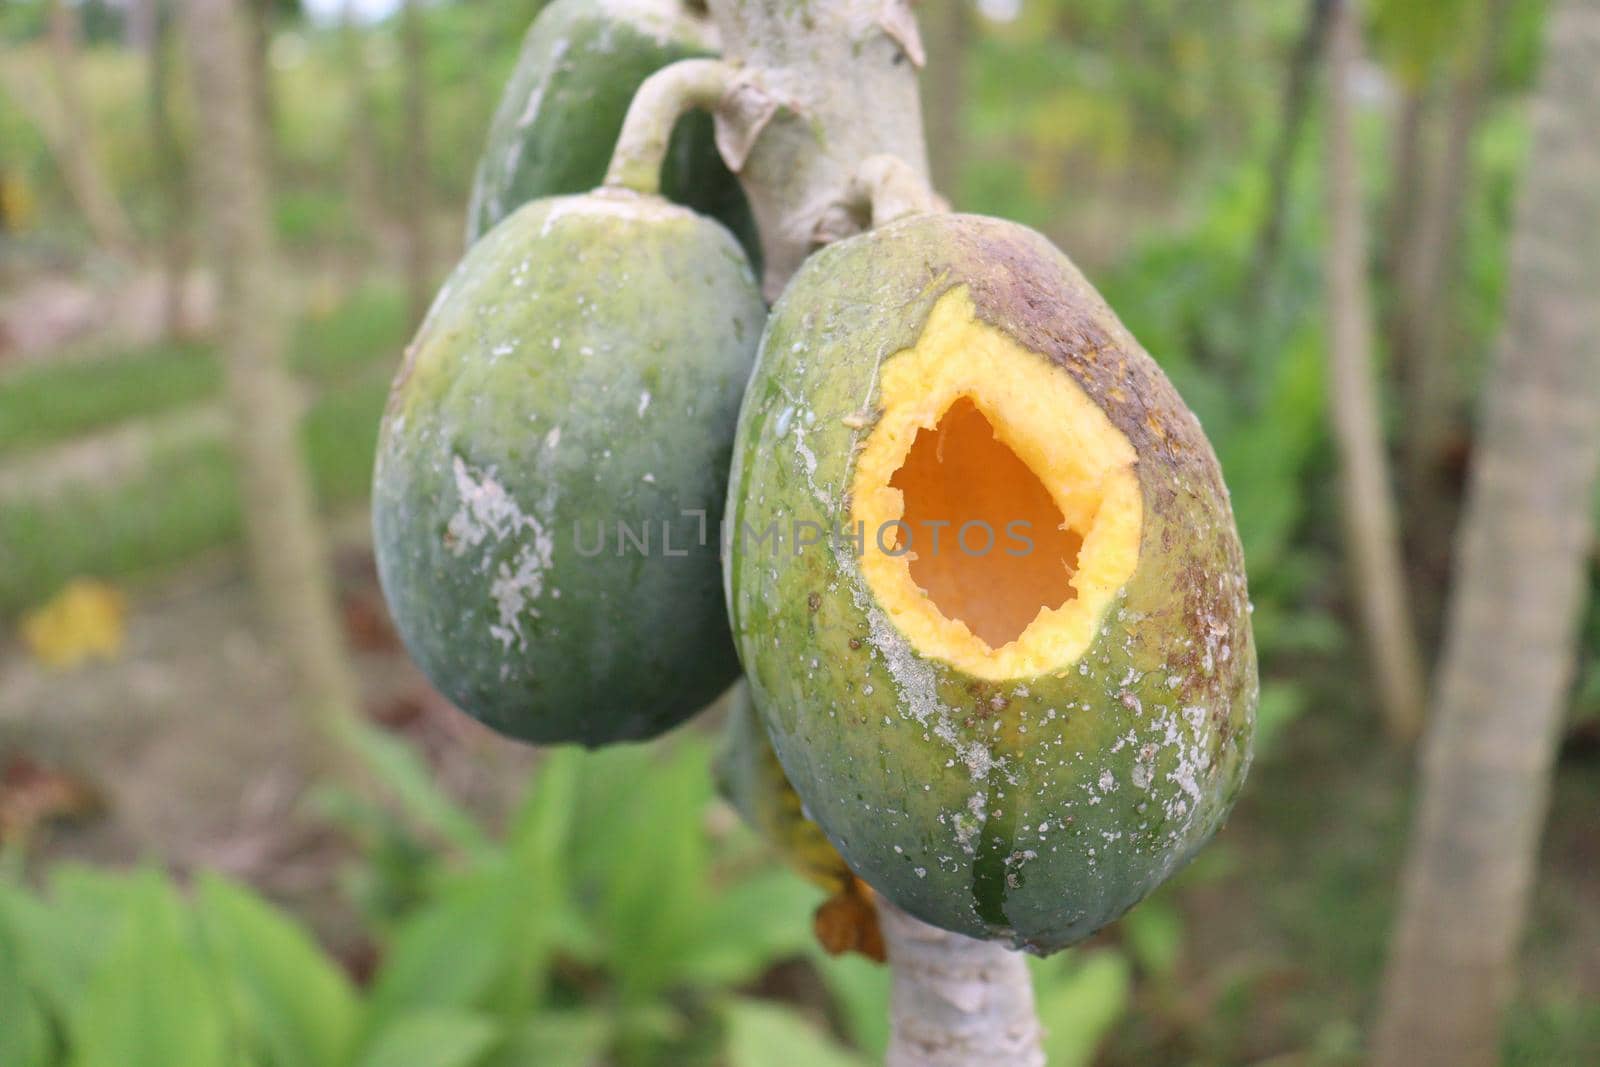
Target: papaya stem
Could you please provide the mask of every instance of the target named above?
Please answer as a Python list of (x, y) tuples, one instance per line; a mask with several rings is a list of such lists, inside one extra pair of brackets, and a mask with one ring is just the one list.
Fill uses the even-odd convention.
[(1044, 1067), (1041, 1029), (1036, 1013), (1030, 975), (1023, 956), (996, 943), (976, 940), (928, 926), (880, 899), (879, 910), (892, 971), (891, 1004), (892, 1033), (885, 1067), (972, 1067), (979, 1064), (1004, 1064), (1008, 1067)]
[(860, 230), (847, 211), (853, 183), (866, 159), (883, 153), (894, 157), (924, 182), (929, 171), (916, 72), (926, 58), (908, 0), (709, 0), (726, 61), (738, 67), (738, 83), (718, 119), (718, 146), (744, 188), (762, 238), (765, 296), (774, 300), (806, 257), (822, 245)]
[[(944, 209), (931, 190), (917, 74), (926, 59), (909, 0), (707, 0), (728, 62), (737, 70), (718, 109), (717, 143), (725, 161), (739, 177), (760, 231), (764, 264), (763, 293), (774, 301), (813, 250), (859, 231), (865, 214), (878, 226), (912, 212)], [(946, 933), (907, 915), (879, 896), (878, 907), (893, 985), (888, 1067), (1042, 1067), (1044, 1059), (1030, 976), (1024, 957), (1003, 946)]]
[(899, 157), (888, 154), (877, 154), (866, 159), (857, 171), (851, 186), (851, 195), (868, 209), (871, 226), (878, 227), (912, 215), (948, 212), (948, 205), (933, 191), (925, 177)]
[(733, 69), (718, 60), (691, 59), (672, 64), (654, 73), (641, 84), (628, 109), (605, 179), (605, 186), (625, 188), (644, 194), (659, 194), (662, 169), (674, 127), (682, 116), (692, 110), (716, 111), (731, 85)]

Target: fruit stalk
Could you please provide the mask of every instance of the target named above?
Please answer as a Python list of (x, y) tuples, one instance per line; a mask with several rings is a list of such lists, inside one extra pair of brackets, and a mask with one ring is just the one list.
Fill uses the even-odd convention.
[(707, 59), (681, 60), (658, 71), (643, 82), (630, 105), (605, 180), (605, 185), (631, 189), (641, 193), (655, 195), (661, 192), (661, 174), (674, 126), (679, 118), (688, 111), (698, 109), (715, 112), (730, 88), (732, 71), (725, 63)]
[[(917, 81), (924, 53), (908, 0), (709, 0), (727, 61), (740, 69), (718, 112), (718, 145), (730, 169), (738, 174), (759, 226), (764, 262), (763, 290), (768, 300), (775, 299), (808, 255), (823, 244), (852, 234), (864, 184), (872, 187), (875, 169), (884, 180), (876, 188), (927, 185), (928, 166)], [(1000, 945), (946, 933), (879, 902), (893, 984), (888, 1067), (1044, 1064), (1029, 972), (1022, 956)], [(897, 197), (870, 197), (874, 214)], [(878, 155), (899, 161), (863, 166)]]
[(851, 185), (852, 194), (869, 215), (872, 227), (881, 226), (911, 215), (945, 211), (949, 208), (930, 188), (926, 179), (898, 157), (886, 154), (880, 154), (868, 158), (861, 165)]

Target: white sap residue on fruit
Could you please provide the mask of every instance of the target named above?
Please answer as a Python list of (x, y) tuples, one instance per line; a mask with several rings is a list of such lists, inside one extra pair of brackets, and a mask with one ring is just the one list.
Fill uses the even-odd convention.
[(552, 539), (541, 530), (535, 540), (520, 547), (512, 565), (501, 563), (490, 586), (490, 595), (497, 605), (499, 622), (490, 626), (490, 632), (508, 651), (514, 639), (520, 649), (526, 649), (526, 638), (520, 620), (525, 611), (537, 617), (538, 611), (530, 607), (529, 602), (541, 595), (543, 584), (543, 572), (551, 563)]
[(521, 620), (525, 614), (538, 616), (531, 604), (543, 591), (543, 572), (551, 566), (554, 541), (544, 522), (525, 512), (497, 479), (495, 469), (477, 470), (458, 456), (452, 460), (455, 486), (460, 505), (446, 526), (452, 553), (459, 557), (474, 549), (482, 550), (480, 569), (490, 570), (494, 547), (509, 540), (519, 542), (511, 561), (500, 561), (490, 572), (489, 594), (496, 607), (497, 620), (489, 625), (490, 634), (508, 651), (514, 641), (521, 648), (527, 648)]
[[(629, 220), (654, 221), (670, 217), (674, 214), (674, 209), (657, 199), (619, 190), (607, 190), (578, 196), (562, 197), (551, 201), (540, 227), (540, 238), (548, 237), (555, 227), (569, 217), (580, 218), (602, 217)], [(624, 283), (628, 280), (625, 274), (619, 281)]]
[(829, 503), (826, 495), (821, 493), (815, 483), (815, 477), (818, 466), (818, 461), (814, 452), (807, 444), (805, 439), (806, 429), (797, 422), (793, 427), (796, 453), (803, 463), (808, 483), (814, 495), (823, 503)]

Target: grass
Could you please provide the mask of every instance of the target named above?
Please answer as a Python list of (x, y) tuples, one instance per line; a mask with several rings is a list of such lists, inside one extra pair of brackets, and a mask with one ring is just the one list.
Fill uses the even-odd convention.
[[(240, 540), (242, 523), (233, 459), (224, 441), (159, 450), (139, 475), (117, 485), (68, 487), (45, 498), (8, 500), (0, 508), (0, 620), (10, 619), (47, 598), (72, 577), (88, 574), (111, 580), (135, 580), (180, 566), (202, 552)], [(360, 502), (368, 492), (378, 423), (386, 396), (386, 381), (373, 370), (397, 360), (407, 327), (403, 294), (394, 286), (372, 284), (324, 313), (305, 316), (292, 333), (291, 365), (302, 382), (315, 388), (316, 398), (304, 418), (300, 434), (320, 505), (326, 511)], [(134, 420), (219, 400), (222, 383), (221, 363), (213, 347), (190, 345), (158, 347), (28, 368), (6, 376), (0, 392), (0, 462), (27, 462), (32, 451)]]
[(119, 579), (135, 577), (181, 563), (209, 547), (232, 540), (240, 534), (237, 491), (226, 446), (219, 443), (158, 457), (142, 477), (108, 490), (68, 492), (47, 500), (11, 503), (0, 512), (0, 617), (11, 617), (47, 598), (69, 579), (82, 575)]
[(36, 365), (5, 375), (0, 390), (0, 456), (49, 445), (135, 418), (148, 416), (199, 403), (216, 394), (221, 384), (220, 367), (212, 351), (201, 345), (163, 345), (122, 354)]
[[(217, 442), (158, 455), (142, 476), (109, 489), (79, 489), (44, 500), (15, 502), (0, 510), (0, 619), (11, 618), (46, 599), (71, 578), (85, 574), (112, 580), (140, 579), (181, 565), (205, 551), (238, 541), (242, 532), (240, 498), (231, 454), (225, 444)], [(320, 506), (326, 512), (364, 500), (368, 487), (377, 426), (386, 394), (382, 383), (367, 383), (332, 392), (318, 400), (307, 414), (300, 430)]]
[[(0, 459), (17, 456), (125, 423), (216, 400), (222, 389), (222, 368), (216, 349), (206, 343), (163, 345), (30, 366), (0, 376)], [(345, 383), (362, 372), (386, 362), (397, 362), (407, 331), (405, 300), (398, 286), (374, 284), (362, 288), (322, 315), (307, 315), (297, 323), (291, 338), (291, 366), (308, 385), (326, 387)]]
[(367, 285), (357, 290), (326, 314), (305, 316), (298, 324), (292, 340), (291, 360), (295, 372), (308, 382), (324, 385), (335, 383), (382, 362), (398, 364), (400, 353), (407, 339), (407, 309), (405, 295), (399, 286), (384, 283)]

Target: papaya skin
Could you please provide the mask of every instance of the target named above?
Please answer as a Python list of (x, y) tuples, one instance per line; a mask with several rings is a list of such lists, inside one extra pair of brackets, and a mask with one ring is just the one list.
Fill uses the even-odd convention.
[[(738, 402), (752, 362), (765, 310), (747, 260), (728, 233), (714, 222), (659, 198), (613, 192), (535, 201), (521, 208), (473, 246), (444, 287), (397, 374), (381, 429), (374, 480), (374, 532), (379, 575), (399, 631), (410, 653), (446, 697), (493, 729), (530, 742), (595, 745), (654, 736), (699, 710), (738, 676), (722, 604), (714, 534), (721, 510)], [(649, 545), (622, 544), (619, 523)]]
[[(643, 80), (658, 70), (680, 60), (717, 56), (717, 30), (705, 13), (676, 0), (556, 0), (541, 11), (528, 30), (515, 67), (498, 104), (474, 178), (467, 228), (469, 245), (523, 203), (541, 197), (582, 193), (601, 185), (629, 104)], [(683, 116), (675, 128), (661, 176), (662, 195), (718, 219), (734, 233), (754, 263), (759, 264), (759, 239), (742, 189), (717, 152), (710, 115), (693, 113)]]
[[(1161, 372), (1068, 259), (1037, 233), (1009, 222), (976, 216), (934, 215), (909, 218), (827, 247), (810, 258), (774, 308), (740, 416), (725, 533), (725, 581), (735, 641), (780, 762), (811, 815), (855, 873), (895, 905), (933, 926), (1046, 954), (1074, 943), (1112, 921), (1169, 877), (1212, 835), (1230, 808), (1248, 767), (1257, 693), (1257, 671), (1242, 557), (1220, 469), (1197, 421)], [(1133, 449), (1139, 508), (1136, 563), (1097, 611), (1085, 648), (1071, 658), (1014, 676), (979, 677), (902, 634), (864, 576), (857, 545), (848, 537), (789, 539), (796, 520), (851, 531), (857, 468), (883, 418), (882, 380), (890, 360), (917, 348), (943, 299), (963, 304), (977, 323), (1081, 392)], [(775, 521), (786, 540), (776, 551), (752, 537)]]
[(748, 686), (740, 685), (732, 691), (720, 749), (713, 768), (719, 791), (748, 824), (798, 875), (829, 894), (814, 912), (813, 929), (820, 946), (832, 956), (854, 952), (880, 963), (887, 957), (871, 889), (855, 877), (820, 829), (808, 817), (797, 794), (786, 779), (752, 702)]

